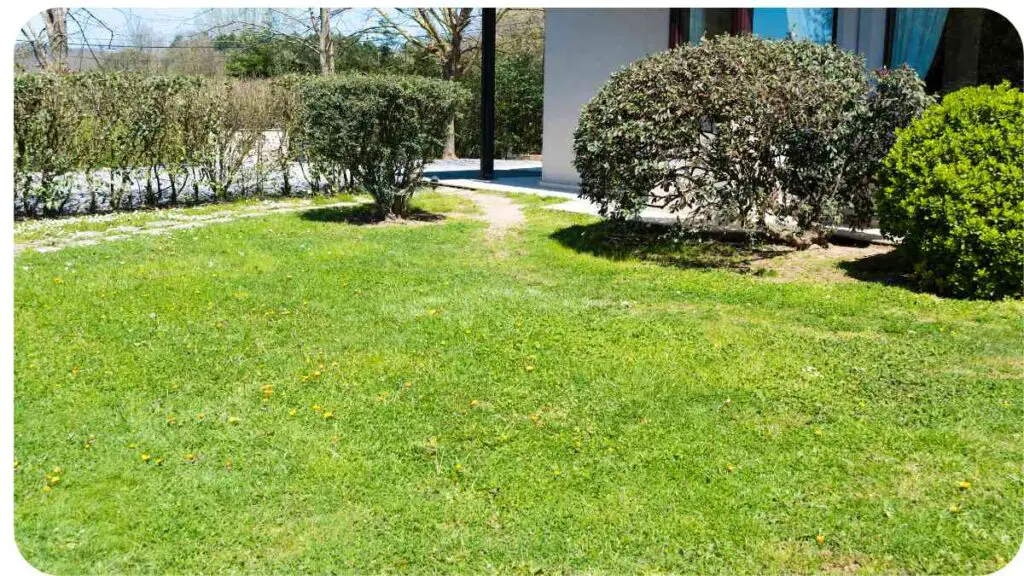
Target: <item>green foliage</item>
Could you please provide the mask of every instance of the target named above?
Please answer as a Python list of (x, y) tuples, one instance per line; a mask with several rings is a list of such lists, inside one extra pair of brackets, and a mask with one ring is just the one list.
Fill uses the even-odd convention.
[[(495, 157), (507, 158), (520, 154), (539, 153), (541, 149), (543, 117), (543, 68), (541, 60), (529, 54), (499, 54), (495, 63)], [(476, 68), (459, 82), (473, 94), (469, 104), (456, 125), (458, 155), (468, 157), (478, 157), (480, 153), (480, 71)]]
[(44, 214), (58, 214), (68, 196), (67, 186), (62, 180), (76, 165), (83, 152), (83, 137), (76, 129), (83, 121), (83, 110), (77, 101), (78, 94), (61, 81), (61, 76), (49, 74), (16, 75), (14, 106), (14, 157), (15, 177), (14, 181), (15, 201), (24, 209), (34, 208), (33, 199), (40, 204)]
[[(318, 41), (316, 36), (301, 37), (284, 35), (268, 30), (246, 30), (241, 32), (216, 36), (213, 47), (227, 55), (225, 66), (228, 75), (243, 78), (266, 78), (292, 74), (315, 74), (320, 72), (319, 56), (315, 48)], [(336, 71), (390, 72), (402, 72), (406, 64), (404, 58), (390, 46), (337, 35), (333, 39), (335, 66)]]
[[(438, 118), (465, 104), (465, 93), (459, 86), (418, 77), (384, 76), (338, 76), (323, 80), (295, 75), (280, 76), (270, 80), (211, 80), (198, 77), (158, 76), (118, 73), (55, 74), (18, 75), (15, 85), (15, 204), (20, 215), (55, 215), (66, 212), (124, 210), (182, 202), (220, 201), (240, 196), (296, 193), (296, 177), (306, 181), (305, 189), (314, 194), (351, 187), (355, 180), (390, 206), (392, 196), (399, 195), (398, 213), (405, 209), (406, 194), (421, 175), (422, 164), (440, 153)], [(88, 205), (64, 210), (74, 192), (80, 197), (87, 189)], [(303, 110), (301, 94), (319, 94)], [(332, 142), (350, 143), (351, 148), (334, 150)], [(309, 121), (311, 114), (323, 114), (323, 121)], [(320, 87), (305, 91), (308, 82)]]
[(315, 163), (325, 163), (347, 175), (349, 184), (359, 186), (373, 196), (383, 216), (404, 215), (425, 163), (438, 155), (443, 147), (448, 121), (466, 98), (465, 91), (454, 83), (412, 76), (347, 74), (312, 78), (303, 84), (301, 113), (302, 137)]
[(990, 298), (1021, 295), (1024, 266), (1024, 94), (1006, 83), (993, 88), (986, 86), (965, 88), (950, 94), (899, 134), (894, 147), (885, 159), (883, 173), (884, 187), (878, 196), (878, 212), (883, 233), (903, 240), (901, 245), (912, 263), (914, 275), (923, 287), (951, 295)]
[(873, 93), (860, 55), (806, 41), (771, 41), (752, 36), (721, 36), (648, 57), (613, 75), (597, 96), (583, 109), (575, 138), (575, 164), (581, 176), (581, 195), (599, 203), (603, 213), (619, 216), (633, 215), (649, 204), (678, 212), (690, 226), (731, 223), (764, 231), (800, 244), (822, 240), (846, 213), (867, 210), (862, 184), (871, 179), (871, 168), (881, 156), (876, 137), (867, 138), (864, 126), (871, 126), (871, 134), (892, 132), (924, 105), (923, 86), (906, 81), (906, 72), (897, 72), (898, 88), (885, 79), (881, 92)]

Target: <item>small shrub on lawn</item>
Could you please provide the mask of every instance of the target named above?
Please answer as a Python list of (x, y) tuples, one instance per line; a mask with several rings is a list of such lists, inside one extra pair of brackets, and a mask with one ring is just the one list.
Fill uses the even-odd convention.
[(721, 36), (648, 57), (613, 75), (596, 97), (583, 109), (575, 136), (575, 164), (581, 176), (581, 195), (598, 203), (604, 215), (632, 216), (648, 205), (680, 212), (692, 226), (730, 222), (762, 231), (801, 246), (824, 241), (831, 228), (851, 213), (857, 223), (869, 219), (872, 177), (896, 128), (904, 125), (929, 103), (922, 84), (910, 70), (889, 71), (879, 76), (877, 89), (872, 89), (861, 55), (806, 41), (771, 41), (752, 36)]
[(1024, 94), (1005, 83), (996, 87), (972, 87), (953, 92), (899, 134), (894, 146), (885, 160), (882, 175), (884, 185), (878, 196), (878, 213), (883, 234), (902, 239), (901, 245), (913, 267), (913, 277), (925, 288), (951, 295), (990, 298), (1021, 295), (1024, 270)]
[(448, 123), (467, 96), (465, 90), (453, 83), (425, 78), (408, 76), (350, 74), (312, 78), (302, 86), (301, 111), (302, 139), (312, 156), (314, 165), (326, 163), (347, 173), (351, 183), (371, 193), (383, 217), (402, 216), (407, 212), (412, 195), (422, 175), (423, 165), (430, 159), (438, 156), (444, 146)]

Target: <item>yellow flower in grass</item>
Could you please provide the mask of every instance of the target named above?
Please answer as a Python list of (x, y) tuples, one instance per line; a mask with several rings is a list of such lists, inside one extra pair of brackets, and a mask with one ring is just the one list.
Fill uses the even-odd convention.
[(239, 424), (241, 420), (236, 416), (230, 416), (227, 421), (230, 425), (235, 425)]
[(967, 481), (961, 481), (958, 486), (960, 490), (967, 490), (971, 488), (972, 486), (971, 482)]
[(297, 415), (297, 409), (293, 408), (290, 410), (289, 411), (289, 416), (293, 417)]
[(532, 365), (529, 365), (525, 366), (525, 371), (528, 372), (533, 372), (535, 369), (536, 368)]
[(52, 491), (52, 488), (48, 485), (44, 485), (42, 489), (44, 491), (42, 492), (48, 493)]
[(957, 505), (955, 504), (951, 504), (948, 509), (950, 513), (951, 513), (955, 514), (960, 512), (961, 508)]
[(818, 534), (815, 538), (816, 542), (820, 545), (824, 544), (825, 540), (825, 536), (821, 534)]
[(312, 410), (315, 412), (320, 412), (322, 409), (321, 405), (315, 404), (312, 406)]
[(475, 399), (473, 399), (472, 401), (471, 399), (470, 406), (471, 408), (475, 408), (479, 406), (479, 401)]
[(329, 420), (334, 419), (334, 416), (333, 411), (326, 411), (323, 413), (323, 417), (325, 420)]
[(195, 462), (196, 458), (195, 454), (191, 453), (187, 453), (183, 455), (183, 459), (187, 462)]
[(140, 456), (141, 460), (145, 463), (149, 462), (151, 458), (151, 455), (147, 453), (142, 453)]

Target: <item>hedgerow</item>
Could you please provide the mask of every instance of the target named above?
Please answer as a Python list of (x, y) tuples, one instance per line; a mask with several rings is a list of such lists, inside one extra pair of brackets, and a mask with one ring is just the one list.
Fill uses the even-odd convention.
[(878, 77), (878, 88), (873, 90), (861, 56), (832, 46), (803, 41), (771, 41), (752, 36), (720, 36), (645, 58), (616, 73), (583, 110), (575, 136), (575, 164), (581, 176), (581, 195), (598, 203), (603, 213), (621, 217), (634, 215), (648, 205), (680, 213), (684, 222), (695, 227), (724, 223), (759, 230), (801, 246), (824, 242), (832, 228), (849, 215), (856, 224), (870, 217), (870, 193), (874, 173), (895, 130), (919, 113), (928, 104), (923, 85), (910, 70), (892, 71)]
[[(316, 145), (328, 137), (302, 123), (306, 101), (301, 96), (304, 84), (320, 82), (314, 77), (287, 76), (270, 80), (215, 80), (198, 77), (171, 77), (99, 72), (76, 74), (22, 74), (15, 78), (14, 107), (15, 145), (15, 209), (18, 216), (50, 216), (68, 213), (97, 212), (262, 196), (331, 193), (357, 184), (379, 192), (382, 171), (369, 164), (407, 159), (409, 183), (418, 178), (423, 159), (433, 152), (431, 145), (445, 131), (434, 126), (435, 111), (450, 108), (449, 100), (462, 93), (447, 84), (389, 77), (390, 88), (372, 93), (352, 93), (335, 113), (351, 118), (357, 109), (363, 121), (369, 108), (394, 112), (395, 118), (377, 117), (377, 126), (386, 119), (388, 131), (400, 127), (401, 138), (374, 139), (375, 154), (333, 151)], [(338, 76), (339, 85), (369, 86), (368, 81)]]

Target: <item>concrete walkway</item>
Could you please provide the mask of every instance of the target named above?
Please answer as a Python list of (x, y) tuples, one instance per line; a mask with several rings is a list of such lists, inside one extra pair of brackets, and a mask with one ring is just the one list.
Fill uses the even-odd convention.
[[(599, 206), (577, 196), (575, 192), (555, 188), (541, 182), (542, 162), (525, 160), (495, 160), (494, 180), (479, 179), (479, 159), (460, 159), (431, 162), (424, 170), (425, 177), (429, 180), (437, 179), (438, 184), (453, 188), (508, 193), (517, 193), (566, 199), (563, 203), (547, 206), (547, 209), (599, 216)], [(834, 232), (835, 237), (852, 241), (879, 244), (890, 244), (876, 227), (857, 231), (841, 227)], [(646, 208), (640, 214), (640, 219), (646, 222), (668, 224), (676, 223), (678, 218), (676, 214), (658, 208)]]

